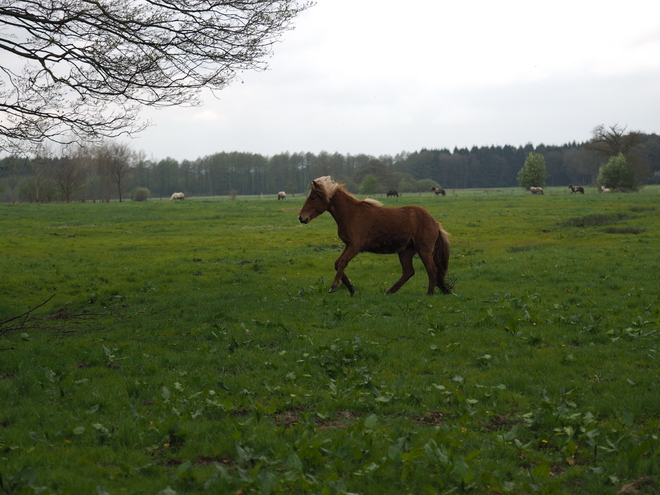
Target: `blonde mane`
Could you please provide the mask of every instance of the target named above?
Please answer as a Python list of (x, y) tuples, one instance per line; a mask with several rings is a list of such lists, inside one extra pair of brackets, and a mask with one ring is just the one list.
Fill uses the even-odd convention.
[(316, 179), (312, 182), (313, 186), (319, 193), (323, 195), (325, 200), (329, 201), (338, 189), (339, 188), (343, 189), (343, 185), (337, 183), (332, 180), (330, 176), (324, 176)]
[[(345, 189), (344, 185), (334, 182), (330, 176), (323, 176), (312, 181), (317, 191), (324, 196), (325, 200), (329, 201), (338, 190), (341, 190), (349, 194), (351, 194)], [(378, 206), (384, 206), (381, 202), (371, 198), (368, 198), (362, 201)]]

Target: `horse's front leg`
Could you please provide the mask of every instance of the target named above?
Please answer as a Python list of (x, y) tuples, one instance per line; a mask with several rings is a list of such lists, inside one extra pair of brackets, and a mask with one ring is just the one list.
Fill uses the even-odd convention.
[(342, 281), (349, 291), (351, 295), (354, 295), (356, 289), (344, 272), (345, 269), (348, 263), (359, 253), (348, 245), (347, 245), (342, 253), (335, 263), (336, 275), (329, 290), (330, 293), (334, 293), (338, 290), (339, 282)]

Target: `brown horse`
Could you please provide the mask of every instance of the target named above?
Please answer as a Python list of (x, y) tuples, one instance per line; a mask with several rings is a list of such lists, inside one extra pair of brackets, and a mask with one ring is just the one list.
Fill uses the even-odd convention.
[(446, 195), (446, 191), (445, 190), (441, 188), (433, 187), (431, 191), (435, 193), (436, 196), (439, 195), (445, 196)]
[(394, 190), (389, 190), (386, 194), (387, 197), (399, 197), (398, 191)]
[(402, 276), (386, 293), (390, 294), (397, 292), (406, 281), (414, 275), (413, 256), (418, 253), (428, 273), (429, 283), (427, 294), (432, 295), (436, 286), (444, 293), (450, 293), (454, 285), (445, 281), (449, 260), (450, 248), (448, 235), (428, 211), (418, 206), (384, 207), (377, 201), (369, 199), (363, 201), (359, 200), (345, 190), (343, 186), (332, 181), (327, 175), (310, 182), (311, 188), (309, 195), (298, 216), (300, 222), (306, 224), (327, 210), (337, 222), (339, 238), (345, 243), (345, 248), (335, 263), (336, 275), (328, 292), (336, 292), (341, 280), (353, 296), (356, 289), (344, 272), (348, 263), (360, 252), (368, 252), (380, 254), (398, 254), (402, 268)]
[(579, 193), (584, 194), (584, 188), (581, 186), (574, 186), (571, 184), (569, 184), (568, 189), (569, 187), (572, 191), (572, 193)]

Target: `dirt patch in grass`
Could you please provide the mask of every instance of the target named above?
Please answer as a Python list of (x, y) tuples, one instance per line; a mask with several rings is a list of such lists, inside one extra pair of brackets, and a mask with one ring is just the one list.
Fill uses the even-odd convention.
[(606, 225), (630, 218), (631, 218), (631, 215), (624, 213), (619, 213), (615, 214), (593, 214), (577, 217), (567, 219), (559, 223), (560, 226), (569, 227), (576, 227), (581, 228)]
[(628, 227), (608, 227), (604, 229), (603, 228), (603, 232), (611, 234), (640, 234), (646, 231), (646, 228)]
[(527, 245), (523, 246), (511, 246), (505, 250), (509, 253), (513, 253), (524, 252), (535, 250), (539, 250), (541, 246), (535, 245)]

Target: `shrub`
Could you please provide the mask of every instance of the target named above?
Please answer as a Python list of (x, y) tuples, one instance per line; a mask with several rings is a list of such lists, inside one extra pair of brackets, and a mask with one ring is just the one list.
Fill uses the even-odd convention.
[(414, 192), (430, 192), (434, 187), (441, 188), (441, 185), (437, 182), (431, 179), (421, 179), (416, 182), (414, 189)]
[(412, 176), (406, 176), (409, 174), (405, 174), (407, 175), (401, 179), (398, 185), (398, 190), (402, 192), (416, 192), (416, 188), (417, 182)]
[(650, 184), (660, 184), (660, 170), (655, 172), (654, 173), (648, 180), (647, 183)]
[(360, 185), (359, 190), (360, 194), (369, 195), (374, 194), (378, 191), (379, 187), (378, 178), (374, 175), (370, 174), (365, 177)]
[(132, 201), (147, 201), (151, 194), (149, 189), (144, 187), (138, 187), (133, 190), (131, 197), (132, 196)]
[(630, 168), (624, 155), (622, 153), (612, 158), (605, 164), (600, 167), (599, 174), (597, 180), (597, 185), (612, 189), (619, 188), (631, 190), (635, 190), (638, 188), (637, 179), (634, 170)]

